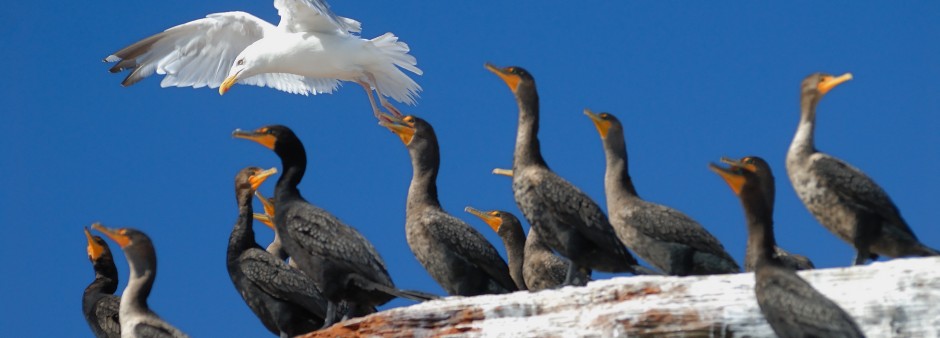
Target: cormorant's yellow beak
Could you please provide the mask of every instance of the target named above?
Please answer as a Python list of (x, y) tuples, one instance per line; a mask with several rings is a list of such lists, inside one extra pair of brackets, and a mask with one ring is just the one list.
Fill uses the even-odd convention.
[(113, 229), (102, 226), (101, 224), (96, 222), (97, 223), (92, 224), (92, 228), (101, 232), (116, 242), (122, 249), (131, 244), (132, 242), (126, 234), (126, 230), (122, 229)]
[(273, 202), (270, 201), (270, 199), (264, 197), (261, 193), (256, 190), (255, 193), (256, 198), (258, 198), (261, 203), (262, 203), (265, 214), (272, 216), (276, 215), (275, 214), (275, 210), (274, 207)]
[(509, 177), (513, 177), (513, 170), (511, 169), (494, 168), (492, 171), (492, 174), (499, 175), (501, 175)]
[(850, 73), (846, 73), (842, 75), (837, 77), (830, 76), (826, 76), (818, 83), (817, 88), (818, 92), (823, 95), (838, 85), (850, 80), (853, 79), (853, 75)]
[[(742, 188), (747, 179), (737, 170), (741, 170), (733, 164), (728, 168), (724, 168), (710, 162), (709, 169), (710, 169), (724, 179), (725, 181), (736, 195), (739, 195)], [(722, 162), (728, 163), (725, 158), (722, 158)]]
[(277, 140), (276, 136), (267, 133), (267, 128), (261, 128), (257, 130), (252, 132), (244, 131), (240, 129), (236, 129), (232, 134), (233, 137), (246, 139), (254, 141), (274, 151), (275, 144)]
[(490, 71), (494, 73), (502, 79), (509, 87), (511, 91), (515, 93), (518, 87), (521, 82), (521, 77), (517, 75), (510, 72), (508, 68), (499, 68), (494, 65), (490, 63), (485, 63), (485, 68)]
[(502, 219), (499, 215), (497, 211), (484, 212), (468, 206), (465, 209), (465, 211), (474, 215), (480, 218), (491, 227), (494, 231), (498, 232), (500, 227), (502, 223)]
[(270, 169), (264, 170), (251, 176), (249, 179), (249, 183), (250, 183), (253, 190), (257, 192), (258, 187), (267, 179), (271, 176), (277, 173), (277, 168), (272, 168)]
[(95, 241), (94, 238), (86, 226), (83, 228), (87, 239), (87, 251), (88, 255), (91, 260), (96, 261), (100, 258), (104, 251), (104, 247)]
[(270, 215), (263, 214), (259, 213), (253, 213), (253, 218), (261, 222), (273, 230), (275, 227), (273, 223), (273, 220)]
[(380, 121), (379, 124), (387, 128), (394, 133), (399, 136), (402, 142), (407, 146), (410, 144), (413, 139), (415, 133), (415, 129), (413, 126), (409, 126), (405, 121), (395, 119), (398, 121), (392, 120), (388, 121), (384, 120)]
[(242, 71), (243, 70), (241, 70), (237, 72), (237, 73), (226, 78), (220, 86), (219, 89), (219, 95), (223, 95), (237, 82)]
[(594, 124), (600, 135), (604, 139), (606, 139), (608, 133), (611, 126), (610, 120), (609, 122), (600, 117), (600, 115), (594, 113), (589, 109), (584, 109), (584, 114), (590, 118)]

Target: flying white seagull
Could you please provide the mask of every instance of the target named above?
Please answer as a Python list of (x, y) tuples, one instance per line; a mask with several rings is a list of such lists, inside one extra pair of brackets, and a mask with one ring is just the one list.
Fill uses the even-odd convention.
[(160, 87), (218, 87), (221, 96), (235, 83), (269, 87), (290, 93), (306, 95), (332, 92), (337, 89), (340, 80), (358, 83), (366, 90), (375, 116), (382, 116), (371, 91), (375, 90), (381, 105), (394, 115), (400, 116), (400, 112), (386, 100), (385, 95), (405, 104), (413, 105), (421, 87), (399, 68), (421, 75), (422, 71), (416, 67), (416, 58), (408, 54), (410, 48), (390, 32), (369, 40), (363, 39), (356, 34), (362, 31), (359, 21), (335, 15), (323, 0), (274, 0), (274, 6), (281, 18), (277, 27), (248, 13), (238, 11), (211, 14), (204, 18), (176, 26), (132, 44), (107, 57), (104, 61), (118, 63), (109, 70), (114, 73), (130, 69), (131, 73), (122, 82), (122, 86), (129, 86), (154, 73), (165, 75)]

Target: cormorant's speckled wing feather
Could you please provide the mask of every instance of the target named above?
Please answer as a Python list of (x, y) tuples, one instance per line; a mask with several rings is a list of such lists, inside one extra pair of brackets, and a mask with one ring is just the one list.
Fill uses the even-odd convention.
[[(294, 203), (283, 215), (291, 230), (290, 235), (295, 242), (302, 246), (304, 251), (329, 261), (333, 264), (341, 265), (349, 271), (354, 271), (370, 278), (379, 278), (383, 280), (374, 280), (389, 286), (393, 285), (386, 268), (377, 251), (371, 243), (355, 229), (343, 223), (329, 212), (308, 203)], [(282, 215), (280, 209), (277, 216), (279, 220)], [(380, 271), (380, 276), (375, 274)]]
[(249, 249), (240, 255), (238, 266), (244, 275), (263, 291), (272, 296), (301, 306), (311, 313), (315, 314), (323, 318), (326, 314), (326, 300), (316, 287), (313, 281), (299, 270), (291, 268), (288, 264), (262, 249)]
[(120, 297), (113, 295), (106, 295), (97, 301), (94, 307), (95, 315), (97, 319), (99, 327), (110, 336), (120, 336), (121, 327), (119, 319), (119, 315)]
[(174, 328), (169, 326), (159, 325), (152, 325), (148, 323), (140, 323), (133, 327), (135, 337), (160, 338), (188, 338), (189, 336)]
[(460, 255), (483, 270), (495, 281), (508, 290), (515, 290), (516, 286), (510, 275), (508, 266), (496, 249), (482, 234), (461, 220), (444, 212), (438, 212), (436, 216), (440, 221), (435, 224), (442, 236), (437, 239), (455, 251)]
[(903, 221), (897, 208), (886, 192), (869, 177), (858, 169), (838, 159), (823, 153), (816, 153), (811, 160), (810, 170), (817, 174), (822, 184), (837, 194), (843, 202), (880, 216), (914, 238), (916, 237), (908, 225)]
[[(717, 238), (716, 238), (697, 222), (682, 212), (662, 205), (646, 201), (638, 201), (639, 205), (632, 208), (631, 215), (627, 221), (645, 235), (660, 241), (684, 244), (693, 248), (698, 251), (712, 254), (732, 262), (734, 261)], [(619, 214), (611, 212), (612, 215)]]
[(769, 267), (773, 271), (765, 272), (770, 277), (762, 279), (758, 278), (756, 287), (758, 303), (764, 315), (778, 333), (788, 332), (796, 336), (838, 337), (863, 337), (862, 333), (852, 318), (834, 302), (817, 291), (808, 283), (793, 272), (785, 269)]
[(630, 256), (616, 234), (605, 215), (598, 205), (579, 189), (565, 180), (553, 173), (543, 176), (541, 184), (535, 185), (531, 191), (539, 200), (546, 204), (544, 209), (550, 211), (543, 216), (554, 216), (558, 222), (572, 226), (581, 234), (609, 252), (623, 252), (625, 256)]

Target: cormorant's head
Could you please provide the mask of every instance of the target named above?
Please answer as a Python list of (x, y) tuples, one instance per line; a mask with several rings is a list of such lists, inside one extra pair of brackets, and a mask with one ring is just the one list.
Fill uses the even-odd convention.
[(384, 120), (379, 123), (384, 126), (397, 135), (408, 148), (425, 149), (433, 143), (436, 144), (436, 136), (432, 126), (426, 121), (418, 117), (412, 115), (408, 115), (400, 119), (394, 120)]
[(500, 68), (490, 63), (486, 63), (485, 68), (500, 77), (509, 87), (513, 93), (516, 93), (519, 88), (520, 84), (524, 82), (534, 84), (534, 79), (530, 73), (521, 67), (516, 66), (512, 66)]
[(815, 99), (817, 100), (821, 98), (833, 88), (853, 78), (852, 73), (846, 73), (840, 76), (835, 76), (823, 73), (815, 73), (808, 76), (802, 81), (801, 88), (802, 96)]
[(509, 230), (509, 225), (515, 220), (518, 224), (518, 220), (511, 213), (497, 210), (487, 211), (483, 211), (467, 206), (465, 211), (478, 217), (491, 227), (494, 231), (501, 235)]
[(299, 139), (291, 129), (282, 125), (271, 125), (259, 128), (253, 131), (244, 131), (240, 129), (236, 129), (232, 134), (233, 137), (246, 139), (254, 141), (276, 152), (280, 157), (281, 153), (279, 150), (289, 148), (294, 145), (302, 145)]
[(592, 120), (602, 139), (606, 139), (611, 130), (622, 130), (622, 126), (619, 120), (611, 114), (603, 112), (599, 113), (594, 113), (589, 109), (585, 109), (584, 114), (588, 116)]
[(106, 242), (101, 237), (92, 235), (87, 227), (83, 227), (87, 240), (87, 251), (90, 261), (95, 262), (102, 258), (101, 257), (106, 255), (109, 256), (111, 255), (110, 250)]
[(736, 195), (740, 195), (743, 189), (747, 186), (757, 186), (766, 193), (766, 182), (770, 182), (772, 188), (773, 181), (773, 177), (768, 163), (760, 157), (750, 156), (739, 160), (735, 160), (727, 158), (722, 158), (721, 161), (729, 166), (727, 169), (714, 164), (709, 165), (710, 169), (720, 175), (731, 188)]
[(236, 196), (242, 191), (256, 192), (259, 186), (267, 179), (271, 176), (277, 173), (277, 169), (275, 168), (264, 170), (258, 167), (247, 167), (239, 171), (235, 178)]
[(92, 224), (92, 228), (99, 231), (103, 233), (118, 244), (123, 250), (134, 243), (133, 238), (135, 234), (140, 232), (133, 229), (128, 228), (114, 229), (105, 227), (99, 223), (95, 222), (97, 223)]

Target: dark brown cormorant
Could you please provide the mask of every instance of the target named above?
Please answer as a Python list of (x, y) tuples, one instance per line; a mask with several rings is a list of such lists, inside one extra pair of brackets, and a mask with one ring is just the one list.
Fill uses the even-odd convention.
[(239, 130), (233, 132), (234, 137), (252, 140), (274, 151), (281, 159), (283, 172), (275, 187), (276, 231), (281, 238), (284, 249), (301, 270), (314, 280), (328, 301), (328, 306), (325, 327), (333, 324), (332, 319), (338, 310), (337, 305), (344, 301), (352, 308), (369, 308), (383, 304), (396, 297), (424, 300), (435, 297), (421, 292), (399, 290), (395, 288), (383, 261), (372, 244), (353, 228), (343, 223), (330, 213), (311, 204), (302, 197), (297, 186), (303, 177), (307, 162), (304, 146), (291, 129), (280, 125), (271, 125), (251, 132)]
[(801, 116), (798, 128), (788, 151), (786, 161), (788, 175), (797, 194), (807, 208), (823, 226), (843, 240), (853, 245), (856, 250), (854, 264), (862, 264), (869, 258), (876, 259), (879, 254), (892, 257), (913, 256), (931, 256), (940, 255), (938, 251), (922, 244), (901, 216), (898, 209), (884, 190), (858, 169), (843, 161), (817, 150), (814, 144), (814, 129), (817, 104), (827, 92), (836, 86), (853, 78), (849, 73), (836, 77), (827, 74), (815, 73), (805, 78), (801, 85)]
[(121, 334), (119, 316), (120, 297), (114, 295), (118, 285), (118, 274), (109, 246), (101, 237), (91, 235), (88, 229), (83, 228), (87, 239), (87, 251), (89, 259), (92, 263), (95, 274), (95, 280), (84, 290), (82, 306), (85, 318), (95, 336), (101, 338), (119, 338)]
[(163, 320), (148, 307), (147, 300), (156, 276), (157, 268), (156, 254), (150, 238), (144, 233), (132, 228), (113, 229), (105, 227), (98, 223), (93, 223), (92, 228), (102, 232), (117, 243), (123, 250), (129, 266), (130, 274), (129, 280), (122, 294), (119, 313), (122, 337), (158, 338), (181, 338), (189, 336)]
[(711, 164), (710, 168), (722, 177), (740, 199), (745, 213), (748, 232), (748, 247), (753, 248), (757, 255), (755, 273), (755, 294), (762, 314), (779, 337), (863, 337), (863, 334), (853, 319), (835, 303), (816, 290), (807, 282), (796, 274), (794, 270), (786, 266), (774, 255), (773, 210), (772, 201), (766, 199), (767, 193), (762, 189), (773, 184), (773, 177), (768, 169), (755, 171), (756, 166), (752, 163), (724, 160), (731, 167), (727, 169)]
[[(484, 212), (467, 206), (466, 211), (480, 218), (492, 228), (501, 238), (506, 248), (510, 269), (510, 274), (520, 290), (538, 291), (545, 289), (557, 288), (563, 285), (568, 267), (568, 261), (556, 255), (538, 238), (538, 234), (532, 228), (526, 236), (519, 220), (510, 212), (497, 210)], [(576, 285), (584, 285), (591, 279), (583, 270), (576, 275)]]
[(483, 235), (463, 221), (449, 214), (443, 210), (438, 199), (436, 180), (440, 163), (439, 146), (433, 127), (423, 119), (412, 116), (406, 116), (398, 121), (384, 121), (380, 123), (397, 134), (407, 148), (412, 161), (413, 175), (407, 195), (405, 231), (408, 244), (416, 258), (435, 280), (449, 295), (472, 296), (483, 294), (506, 293), (519, 290), (510, 275), (509, 268), (496, 249)]
[(283, 337), (291, 337), (316, 330), (322, 327), (326, 313), (327, 302), (311, 279), (297, 269), (293, 269), (282, 259), (266, 251), (255, 241), (252, 220), (253, 216), (252, 195), (266, 179), (278, 171), (274, 168), (267, 170), (255, 167), (247, 167), (239, 172), (235, 179), (236, 200), (239, 208), (239, 216), (230, 236), (226, 258), (226, 263), (229, 274), (236, 289), (249, 307), (267, 329), (276, 335)]
[(572, 285), (576, 271), (583, 268), (612, 272), (654, 273), (636, 264), (636, 260), (622, 244), (600, 207), (579, 189), (550, 170), (542, 156), (537, 136), (539, 123), (539, 102), (534, 78), (525, 70), (520, 67), (499, 68), (487, 63), (486, 68), (499, 76), (509, 87), (516, 98), (519, 109), (518, 130), (513, 159), (513, 193), (519, 209), (548, 246), (572, 262), (566, 277), (565, 285)]
[(694, 220), (680, 211), (658, 204), (646, 201), (639, 197), (629, 174), (623, 126), (614, 115), (607, 113), (596, 114), (585, 108), (584, 113), (592, 120), (601, 137), (606, 159), (605, 190), (610, 221), (623, 243), (642, 259), (667, 274), (680, 276), (734, 273), (740, 272), (740, 267), (725, 250), (720, 241)]

